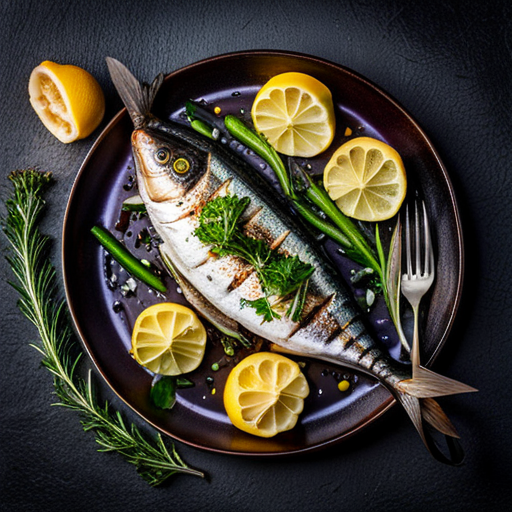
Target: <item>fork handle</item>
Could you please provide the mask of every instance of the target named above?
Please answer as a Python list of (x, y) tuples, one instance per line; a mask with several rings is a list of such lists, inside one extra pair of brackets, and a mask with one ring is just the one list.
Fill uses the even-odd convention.
[(418, 368), (420, 364), (419, 341), (419, 306), (413, 307), (414, 321), (414, 329), (412, 346), (411, 353), (411, 359), (413, 375), (414, 379), (416, 368)]

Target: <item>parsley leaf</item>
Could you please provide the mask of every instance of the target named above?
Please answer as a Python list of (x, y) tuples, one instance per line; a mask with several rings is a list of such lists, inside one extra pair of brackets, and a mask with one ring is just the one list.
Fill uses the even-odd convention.
[(232, 255), (240, 257), (253, 266), (258, 276), (264, 296), (255, 300), (242, 299), (241, 307), (249, 306), (255, 308), (257, 314), (263, 317), (265, 322), (281, 317), (273, 308), (269, 300), (272, 295), (283, 299), (296, 291), (287, 314), (295, 321), (299, 321), (304, 303), (307, 286), (303, 286), (314, 271), (313, 266), (300, 260), (299, 256), (288, 256), (270, 248), (264, 240), (252, 238), (243, 232), (241, 218), (250, 201), (248, 197), (240, 198), (235, 195), (227, 195), (213, 199), (206, 204), (199, 217), (199, 226), (195, 231), (195, 235), (204, 243), (212, 246), (211, 251), (219, 256)]

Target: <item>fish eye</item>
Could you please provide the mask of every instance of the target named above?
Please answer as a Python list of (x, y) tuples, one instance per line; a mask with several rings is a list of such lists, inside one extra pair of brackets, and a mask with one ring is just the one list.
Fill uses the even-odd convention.
[(173, 168), (177, 173), (182, 174), (187, 173), (190, 168), (190, 164), (188, 160), (184, 158), (179, 158), (173, 163)]
[(164, 148), (161, 148), (156, 151), (155, 155), (155, 159), (158, 163), (162, 164), (166, 164), (169, 160), (170, 156), (170, 153), (168, 149)]

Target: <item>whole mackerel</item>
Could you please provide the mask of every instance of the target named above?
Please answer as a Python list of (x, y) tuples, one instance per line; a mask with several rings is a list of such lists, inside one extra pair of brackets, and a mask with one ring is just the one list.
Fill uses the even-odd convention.
[[(451, 450), (455, 445), (450, 439), (458, 437), (455, 429), (433, 397), (477, 390), (466, 385), (436, 374), (422, 367), (415, 368), (415, 378), (411, 378), (411, 368), (400, 364), (388, 356), (369, 334), (347, 290), (335, 271), (304, 233), (273, 191), (268, 190), (251, 167), (214, 142), (178, 124), (158, 119), (150, 113), (153, 101), (163, 81), (163, 74), (158, 75), (151, 85), (139, 83), (124, 65), (112, 58), (106, 58), (110, 74), (134, 124), (134, 130), (131, 138), (139, 191), (153, 225), (163, 242), (160, 249), (164, 260), (182, 287), (186, 297), (197, 310), (221, 329), (235, 336), (251, 333), (262, 337), (290, 352), (330, 361), (362, 371), (374, 377), (387, 387), (404, 407), (428, 449), (440, 460), (449, 463), (459, 463), (462, 455), (451, 454), (451, 460), (441, 454), (424, 428), (424, 421), (447, 436)], [(271, 246), (312, 265), (315, 269), (310, 278), (307, 299), (300, 320), (294, 323), (286, 314), (267, 323), (250, 307), (241, 308), (241, 299), (255, 300), (263, 293), (256, 273), (243, 261), (233, 256), (216, 257), (195, 235), (201, 209), (214, 198), (227, 193), (251, 199), (244, 218), (246, 234), (255, 238), (264, 238)]]

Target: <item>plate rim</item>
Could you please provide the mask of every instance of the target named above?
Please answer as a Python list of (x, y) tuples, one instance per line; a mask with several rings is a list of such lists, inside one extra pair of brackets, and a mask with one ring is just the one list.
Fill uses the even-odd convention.
[[(66, 231), (71, 206), (83, 171), (89, 163), (98, 147), (123, 118), (128, 115), (126, 107), (122, 107), (112, 118), (97, 137), (83, 160), (75, 177), (68, 197), (63, 220), (61, 246), (61, 267), (66, 301), (72, 320), (73, 327), (78, 336), (80, 342), (97, 371), (113, 393), (140, 418), (159, 432), (183, 443), (207, 451), (239, 456), (262, 457), (280, 457), (315, 452), (339, 443), (355, 435), (379, 419), (396, 404), (396, 399), (390, 394), (388, 399), (384, 400), (380, 408), (370, 416), (366, 416), (362, 421), (350, 430), (335, 437), (313, 445), (285, 451), (273, 452), (232, 451), (225, 449), (207, 446), (182, 438), (163, 429), (141, 413), (121, 395), (101, 368), (94, 354), (86, 343), (84, 334), (78, 322), (70, 295), (65, 265), (66, 257)], [(293, 51), (256, 49), (229, 52), (204, 58), (165, 74), (164, 81), (172, 79), (175, 75), (213, 62), (240, 57), (290, 57), (318, 63), (323, 66), (331, 67), (337, 71), (348, 74), (372, 89), (400, 111), (421, 135), (429, 151), (436, 161), (446, 183), (457, 236), (457, 248), (459, 272), (457, 278), (453, 303), (441, 338), (425, 365), (430, 367), (443, 349), (454, 323), (460, 305), (465, 271), (465, 259), (462, 226), (454, 188), (445, 166), (430, 139), (415, 119), (399, 101), (368, 78), (345, 66), (320, 57)]]

